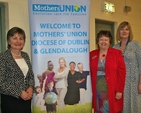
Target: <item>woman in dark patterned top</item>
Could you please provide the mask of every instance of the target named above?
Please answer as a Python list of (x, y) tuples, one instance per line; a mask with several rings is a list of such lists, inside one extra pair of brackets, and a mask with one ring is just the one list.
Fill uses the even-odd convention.
[(7, 34), (7, 39), (8, 49), (4, 52), (0, 54), (0, 85), (1, 101), (1, 105), (2, 113), (31, 113), (31, 101), (33, 93), (34, 83), (34, 77), (30, 61), (28, 54), (25, 52), (21, 51), (23, 48), (25, 44), (25, 38), (26, 38), (24, 30), (18, 27), (14, 27), (10, 29)]

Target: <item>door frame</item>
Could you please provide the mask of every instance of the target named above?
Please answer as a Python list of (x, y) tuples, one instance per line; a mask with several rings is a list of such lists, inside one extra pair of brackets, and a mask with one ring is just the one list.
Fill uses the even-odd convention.
[[(100, 19), (95, 19), (95, 37), (97, 34), (96, 34), (96, 31), (97, 29), (96, 29), (96, 26), (97, 24), (110, 25), (111, 26), (111, 33), (113, 37), (112, 43), (111, 46), (113, 46), (115, 44), (115, 25), (117, 24), (115, 22), (112, 22), (112, 21), (107, 21), (107, 20), (100, 20)], [(103, 30), (105, 30), (104, 28)], [(102, 29), (101, 29), (102, 30)], [(97, 46), (97, 45), (96, 45)], [(96, 48), (97, 48), (97, 47)]]
[(6, 12), (7, 4), (5, 3), (0, 2), (0, 53), (5, 51), (6, 49)]

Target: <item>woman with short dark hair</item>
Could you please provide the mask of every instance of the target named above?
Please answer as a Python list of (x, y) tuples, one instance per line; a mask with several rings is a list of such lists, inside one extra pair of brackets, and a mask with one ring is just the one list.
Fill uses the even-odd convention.
[(111, 31), (104, 30), (102, 30), (97, 34), (96, 41), (99, 47), (97, 50), (94, 50), (90, 52), (90, 66), (92, 85), (92, 91), (93, 95), (92, 100), (92, 108), (94, 108), (95, 113), (119, 113), (122, 111), (123, 107), (123, 95), (125, 80), (126, 70), (124, 61), (121, 51), (110, 47), (112, 40), (112, 36), (110, 32)]
[(24, 49), (23, 48), (25, 44), (25, 40), (26, 38), (24, 30), (18, 27), (14, 27), (10, 29), (7, 34), (7, 47), (8, 49), (4, 52), (0, 54), (0, 84), (1, 102), (1, 107), (2, 113), (31, 113), (31, 101), (33, 93), (34, 83), (34, 76), (31, 65), (29, 57), (27, 53), (20, 50)]

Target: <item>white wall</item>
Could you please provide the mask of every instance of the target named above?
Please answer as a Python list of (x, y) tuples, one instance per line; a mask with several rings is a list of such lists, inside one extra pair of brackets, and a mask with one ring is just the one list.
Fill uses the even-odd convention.
[[(140, 42), (141, 44), (141, 37), (140, 39), (141, 35), (141, 0), (109, 0), (106, 1), (113, 3), (115, 6), (115, 13), (111, 14), (108, 14), (101, 11), (101, 4), (103, 0), (91, 0), (90, 13), (90, 50), (95, 49), (95, 19), (98, 19), (110, 21), (117, 23), (115, 30), (117, 27), (120, 23), (120, 22), (125, 21), (131, 22), (130, 23), (133, 31), (134, 39)], [(125, 5), (129, 6), (132, 8), (131, 12), (125, 13), (123, 10), (123, 8)], [(125, 3), (125, 1), (126, 1), (126, 5)]]
[(7, 10), (6, 11), (7, 15), (6, 16), (6, 31), (7, 31), (11, 28), (15, 26), (21, 27), (25, 32), (26, 34), (26, 42), (25, 46), (23, 50), (29, 53), (29, 54), (31, 57), (30, 52), (30, 41), (29, 26), (28, 10), (28, 7), (27, 0), (0, 0), (1, 3), (5, 3), (6, 5)]
[[(101, 4), (103, 0), (91, 0), (90, 7), (90, 50), (95, 49), (95, 19), (99, 19), (104, 20), (115, 22), (117, 23), (117, 25), (121, 22), (125, 20), (131, 23), (132, 29), (133, 29), (134, 39), (139, 41), (140, 43), (141, 41), (141, 37), (140, 39), (141, 33), (141, 0), (109, 0), (106, 1), (114, 3), (116, 10), (116, 12), (112, 14), (108, 14), (101, 11)], [(26, 34), (27, 37), (26, 42), (24, 49), (24, 51), (28, 52), (30, 56), (30, 35), (29, 27), (28, 8), (28, 0), (0, 0), (0, 2), (3, 2), (8, 4), (7, 15), (7, 30), (12, 27), (15, 26), (17, 26), (22, 28), (25, 30)], [(126, 5), (131, 6), (132, 10), (132, 11), (128, 13), (124, 13), (123, 11), (123, 7)], [(125, 5), (125, 1), (126, 1), (126, 3)]]

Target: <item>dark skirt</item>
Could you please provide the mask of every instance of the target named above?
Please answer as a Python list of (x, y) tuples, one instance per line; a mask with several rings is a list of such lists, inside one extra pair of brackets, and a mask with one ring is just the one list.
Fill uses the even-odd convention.
[(10, 96), (1, 94), (1, 109), (2, 113), (31, 113), (31, 99), (26, 101), (22, 99), (20, 99)]
[(80, 95), (79, 88), (75, 87), (77, 88), (74, 87), (72, 88), (68, 88), (64, 101), (65, 101), (65, 104), (71, 105), (78, 104), (80, 100)]

